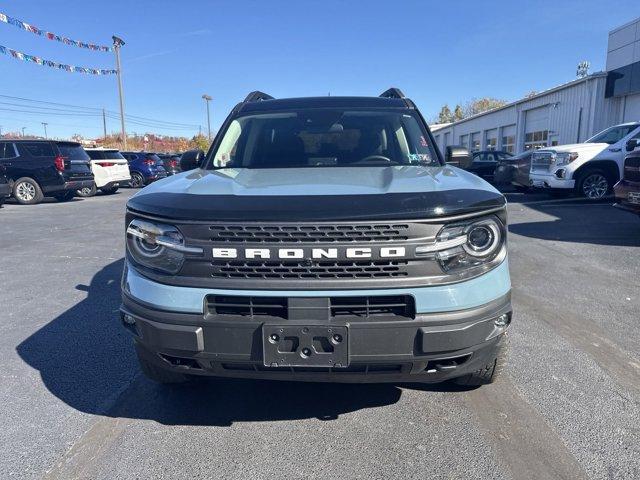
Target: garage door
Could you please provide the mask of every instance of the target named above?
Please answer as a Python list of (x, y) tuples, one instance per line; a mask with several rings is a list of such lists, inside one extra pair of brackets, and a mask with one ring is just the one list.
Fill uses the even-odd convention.
[(549, 110), (549, 106), (546, 106), (526, 111), (525, 120), (525, 140), (524, 145), (526, 150), (546, 147), (548, 143)]
[(624, 122), (640, 121), (640, 94), (626, 96), (626, 101), (624, 117)]

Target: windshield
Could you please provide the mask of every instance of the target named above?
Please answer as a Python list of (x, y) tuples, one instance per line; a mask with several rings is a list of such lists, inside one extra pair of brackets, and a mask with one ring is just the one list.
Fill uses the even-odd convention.
[(602, 143), (613, 144), (618, 142), (628, 135), (637, 128), (640, 127), (640, 124), (631, 124), (633, 125), (615, 126), (607, 129), (597, 134), (593, 137), (587, 140), (585, 143)]
[(213, 156), (213, 168), (283, 168), (404, 165), (440, 165), (427, 133), (413, 112), (390, 110), (309, 109), (305, 110), (241, 116), (230, 123)]

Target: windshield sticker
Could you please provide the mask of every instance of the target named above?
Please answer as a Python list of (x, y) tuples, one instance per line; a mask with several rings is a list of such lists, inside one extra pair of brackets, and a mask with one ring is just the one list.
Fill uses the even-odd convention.
[(427, 154), (408, 154), (407, 156), (410, 163), (430, 163), (431, 161), (430, 156)]
[(426, 147), (428, 146), (427, 142), (424, 136), (421, 136), (420, 138), (420, 142), (421, 146)]

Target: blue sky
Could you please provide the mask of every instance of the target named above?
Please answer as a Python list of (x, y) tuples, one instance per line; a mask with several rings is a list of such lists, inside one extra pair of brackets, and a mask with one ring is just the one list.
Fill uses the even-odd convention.
[[(593, 71), (604, 69), (608, 31), (639, 16), (638, 0), (522, 1), (373, 1), (301, 0), (169, 1), (165, 0), (109, 1), (44, 0), (21, 2), (0, 0), (0, 11), (55, 33), (91, 43), (110, 44), (111, 34), (118, 34), (127, 42), (122, 51), (126, 113), (207, 128), (202, 93), (213, 96), (213, 125), (216, 129), (234, 104), (256, 88), (278, 97), (320, 95), (376, 95), (390, 86), (398, 86), (413, 99), (427, 117), (432, 117), (443, 103), (455, 104), (474, 97), (489, 96), (513, 100), (532, 90), (541, 90), (575, 78), (575, 67), (580, 60), (590, 60)], [(55, 70), (0, 55), (0, 95), (118, 110), (116, 77), (95, 77)], [(0, 45), (58, 62), (91, 67), (114, 68), (113, 54), (89, 51), (48, 40), (0, 22)], [(34, 115), (9, 111), (12, 100), (0, 97), (0, 124), (4, 132), (26, 126), (28, 132), (42, 134), (41, 121), (47, 121), (50, 135), (64, 137), (77, 132), (89, 137), (102, 134), (102, 121), (100, 117), (64, 115)], [(129, 124), (128, 132), (194, 135), (198, 129), (162, 129)], [(119, 128), (116, 120), (108, 119), (109, 132)]]

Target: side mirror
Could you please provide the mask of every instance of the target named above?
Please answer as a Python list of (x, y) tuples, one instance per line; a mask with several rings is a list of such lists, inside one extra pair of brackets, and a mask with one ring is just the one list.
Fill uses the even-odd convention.
[(447, 146), (446, 148), (445, 159), (446, 163), (464, 169), (469, 169), (472, 163), (472, 158), (467, 148), (458, 146)]
[(631, 139), (627, 141), (626, 146), (626, 150), (627, 152), (631, 152), (635, 150), (639, 145), (640, 147), (640, 139)]
[(204, 154), (203, 150), (197, 149), (195, 150), (190, 150), (183, 153), (180, 159), (180, 169), (183, 171), (187, 171), (195, 169), (200, 167), (204, 159), (205, 154)]

